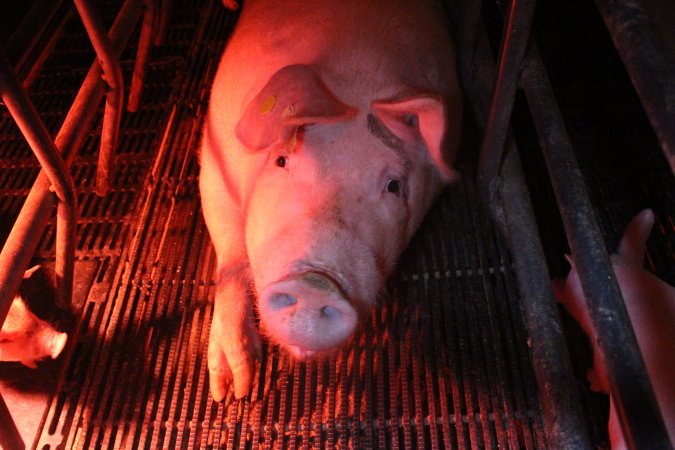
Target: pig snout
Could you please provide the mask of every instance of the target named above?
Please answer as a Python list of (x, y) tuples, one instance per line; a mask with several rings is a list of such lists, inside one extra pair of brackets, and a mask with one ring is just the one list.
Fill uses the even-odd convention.
[(261, 320), (270, 337), (277, 341), (297, 358), (313, 357), (317, 352), (334, 349), (347, 339), (355, 330), (358, 319), (358, 312), (345, 297), (336, 282), (324, 274), (314, 272), (289, 277), (269, 285), (260, 293), (259, 310)]
[(55, 332), (47, 338), (45, 348), (49, 350), (49, 355), (52, 359), (56, 359), (60, 354), (63, 350), (67, 342), (68, 337), (67, 333), (61, 332)]

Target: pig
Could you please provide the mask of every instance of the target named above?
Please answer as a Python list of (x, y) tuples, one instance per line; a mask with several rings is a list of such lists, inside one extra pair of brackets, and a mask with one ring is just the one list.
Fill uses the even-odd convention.
[[(20, 293), (15, 296), (13, 300), (5, 320), (0, 331), (0, 361), (17, 361), (30, 368), (37, 368), (36, 362), (49, 356), (55, 360), (65, 347), (67, 340), (67, 333), (57, 331), (51, 324), (39, 318), (29, 310), (21, 294), (21, 288)], [(22, 287), (34, 282), (35, 274), (40, 270), (40, 266), (35, 266), (25, 272)]]
[(216, 252), (215, 295), (208, 353), (211, 396), (218, 402), (232, 388), (237, 399), (249, 392), (262, 335), (299, 360), (327, 354), (344, 344), (376, 302), (377, 294), (435, 198), (446, 184), (458, 178), (454, 165), (462, 118), (462, 103), (455, 65), (455, 51), (442, 5), (433, 1), (341, 0), (316, 2), (248, 0), (223, 55), (213, 84), (200, 153), (200, 192), (204, 218)]
[[(617, 252), (611, 256), (611, 261), (640, 350), (671, 442), (675, 442), (675, 289), (643, 268), (644, 246), (654, 223), (654, 213), (647, 209), (637, 214), (627, 226)], [(556, 298), (562, 303), (589, 337), (594, 349), (593, 367), (588, 371), (588, 379), (593, 390), (609, 394), (610, 388), (605, 367), (598, 351), (594, 331), (591, 324), (586, 301), (572, 260), (572, 268), (565, 281), (555, 280), (553, 285)], [(610, 395), (610, 413), (608, 429), (612, 450), (627, 449), (613, 401)]]

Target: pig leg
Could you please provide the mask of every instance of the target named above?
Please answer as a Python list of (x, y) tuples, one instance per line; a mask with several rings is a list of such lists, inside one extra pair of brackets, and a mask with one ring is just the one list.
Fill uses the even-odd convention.
[(200, 187), (204, 217), (216, 251), (217, 264), (216, 275), (216, 288), (208, 351), (208, 364), (210, 375), (210, 389), (214, 400), (221, 402), (232, 382), (235, 398), (241, 398), (247, 394), (252, 383), (255, 364), (254, 357), (260, 350), (260, 341), (253, 315), (253, 306), (249, 291), (248, 262), (244, 241), (244, 228), (240, 210), (231, 197), (217, 169), (209, 150), (203, 148)]

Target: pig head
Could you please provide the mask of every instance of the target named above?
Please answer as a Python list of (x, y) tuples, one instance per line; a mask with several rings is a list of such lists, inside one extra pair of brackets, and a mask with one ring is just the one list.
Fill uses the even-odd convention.
[[(21, 295), (17, 295), (13, 300), (6, 318), (0, 330), (0, 361), (11, 361), (20, 362), (29, 368), (36, 368), (36, 362), (48, 356), (56, 359), (65, 346), (67, 339), (67, 334), (56, 330), (51, 324), (37, 317), (33, 312), (29, 310)], [(36, 272), (40, 270), (40, 266), (35, 266), (24, 273), (24, 285), (32, 282), (32, 278)]]
[(458, 178), (452, 165), (461, 123), (461, 103), (454, 63), (454, 51), (442, 10), (432, 3), (360, 1), (324, 2), (305, 7), (304, 2), (251, 2), (246, 5), (215, 77), (201, 152), (200, 190), (204, 215), (217, 255), (215, 303), (209, 347), (210, 386), (214, 399), (221, 400), (232, 382), (236, 398), (245, 395), (251, 387), (254, 359), (260, 347), (259, 331), (253, 317), (255, 304), (263, 333), (295, 357), (306, 358), (335, 349), (352, 335), (363, 315), (368, 314), (385, 279), (444, 184)]
[[(643, 268), (644, 246), (654, 224), (654, 213), (650, 210), (643, 210), (627, 226), (617, 253), (611, 255), (612, 264), (639, 347), (662, 415), (671, 441), (675, 441), (675, 289)], [(589, 337), (594, 348), (594, 357), (593, 366), (588, 373), (591, 389), (609, 394), (610, 388), (604, 363), (596, 345), (596, 335), (591, 324), (586, 299), (581, 288), (580, 281), (571, 258), (572, 268), (565, 281), (555, 280), (553, 284), (556, 297), (579, 323), (581, 327)], [(615, 408), (610, 396), (609, 434), (613, 450), (627, 448), (620, 426)]]

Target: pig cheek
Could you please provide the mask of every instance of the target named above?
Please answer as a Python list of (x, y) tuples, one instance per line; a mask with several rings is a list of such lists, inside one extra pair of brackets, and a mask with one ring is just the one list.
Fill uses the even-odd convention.
[(300, 203), (289, 194), (291, 186), (283, 180), (278, 183), (259, 183), (251, 199), (246, 225), (246, 244), (252, 271), (256, 285), (260, 287), (272, 282), (285, 271), (289, 270), (288, 264), (301, 255), (303, 243), (299, 223), (304, 220), (306, 213), (301, 207)]
[(410, 210), (405, 202), (401, 202), (400, 204), (396, 205), (394, 211), (387, 214), (383, 214), (384, 220), (371, 230), (374, 234), (373, 238), (375, 242), (379, 241), (379, 260), (383, 266), (382, 272), (386, 278), (393, 269), (414, 232), (412, 228), (411, 215)]

